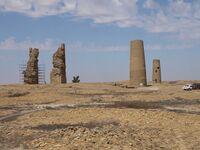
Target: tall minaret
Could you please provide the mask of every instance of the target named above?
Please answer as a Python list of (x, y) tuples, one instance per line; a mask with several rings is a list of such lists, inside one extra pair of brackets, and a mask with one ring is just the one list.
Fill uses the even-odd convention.
[(146, 72), (145, 57), (143, 41), (141, 40), (133, 40), (135, 41), (131, 41), (130, 56), (130, 81), (131, 85), (136, 86), (143, 86), (147, 85), (146, 74)]

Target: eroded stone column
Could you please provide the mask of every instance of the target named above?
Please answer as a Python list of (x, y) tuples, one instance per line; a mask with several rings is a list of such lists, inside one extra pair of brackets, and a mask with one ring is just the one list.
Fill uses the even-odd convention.
[(161, 69), (160, 60), (158, 59), (154, 59), (153, 62), (152, 78), (152, 81), (155, 83), (161, 83)]
[(38, 76), (38, 63), (39, 49), (35, 48), (30, 48), (29, 51), (29, 59), (28, 61), (26, 70), (24, 72), (24, 83), (31, 84), (38, 84), (39, 81)]
[(146, 70), (145, 59), (144, 48), (143, 41), (141, 40), (134, 40), (136, 41), (131, 41), (130, 56), (130, 81), (131, 85), (136, 86), (145, 86), (147, 84), (146, 75)]
[(53, 57), (53, 68), (50, 75), (50, 82), (53, 84), (60, 84), (65, 83), (67, 82), (66, 75), (66, 69), (65, 54), (65, 44), (63, 43), (57, 50), (54, 54)]

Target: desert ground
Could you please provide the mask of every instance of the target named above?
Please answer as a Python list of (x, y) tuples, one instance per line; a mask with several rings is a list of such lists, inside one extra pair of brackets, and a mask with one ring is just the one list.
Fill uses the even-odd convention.
[(188, 91), (183, 91), (182, 86), (186, 83), (190, 83), (195, 81), (173, 81), (160, 84), (148, 83), (149, 87), (130, 88), (127, 82), (107, 83), (86, 83), (55, 85), (24, 85), (20, 84), (16, 85), (0, 85), (0, 149), (4, 150), (11, 149), (33, 149), (58, 150), (62, 149), (71, 150), (95, 149), (132, 150), (154, 150), (158, 149), (175, 150), (188, 150), (192, 149), (196, 150), (200, 150), (200, 90)]

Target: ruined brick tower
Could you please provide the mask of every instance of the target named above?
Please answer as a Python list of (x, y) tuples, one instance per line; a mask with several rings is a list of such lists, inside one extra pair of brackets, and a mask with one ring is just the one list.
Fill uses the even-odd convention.
[(34, 48), (30, 48), (29, 51), (29, 58), (26, 69), (23, 73), (24, 73), (24, 83), (31, 84), (38, 84), (39, 81), (38, 76), (38, 63), (39, 49)]
[(152, 78), (152, 81), (155, 83), (161, 83), (161, 71), (160, 60), (158, 59), (154, 59), (153, 62)]
[(67, 82), (66, 75), (66, 69), (65, 54), (65, 45), (63, 42), (61, 45), (53, 55), (53, 68), (50, 75), (50, 82), (53, 84), (60, 84), (65, 83)]
[(134, 86), (145, 86), (147, 84), (146, 75), (146, 70), (145, 59), (144, 48), (143, 41), (141, 40), (134, 40), (136, 41), (131, 41), (130, 56), (130, 84)]

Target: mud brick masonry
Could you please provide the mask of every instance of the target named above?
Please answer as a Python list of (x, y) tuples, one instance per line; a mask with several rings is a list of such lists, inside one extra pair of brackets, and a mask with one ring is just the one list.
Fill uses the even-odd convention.
[(138, 86), (145, 86), (147, 84), (146, 73), (145, 56), (144, 52), (144, 48), (143, 41), (141, 40), (133, 40), (135, 41), (131, 41), (130, 56), (130, 84), (137, 87)]
[(155, 83), (161, 83), (161, 69), (160, 60), (158, 59), (154, 59), (153, 61), (152, 76), (152, 81)]
[(38, 63), (39, 49), (35, 48), (30, 48), (29, 51), (29, 58), (26, 69), (23, 73), (24, 73), (24, 83), (31, 84), (38, 84), (39, 80), (38, 77)]
[[(142, 86), (146, 86), (147, 84), (146, 71), (145, 56), (144, 49), (144, 45), (142, 40), (135, 40), (130, 42), (130, 85), (135, 87)], [(50, 74), (50, 83), (53, 84), (58, 84), (67, 83), (66, 70), (65, 48), (65, 44), (63, 42), (61, 45), (53, 55), (53, 59), (52, 62), (53, 66), (52, 70)], [(34, 48), (30, 48), (29, 51), (29, 61), (28, 61), (26, 70), (24, 72), (24, 83), (31, 84), (38, 84), (38, 63), (39, 49)], [(153, 71), (152, 78), (153, 82), (157, 83), (161, 83), (161, 73), (160, 60), (158, 59), (154, 59), (153, 62)]]
[(65, 55), (65, 45), (63, 42), (61, 45), (53, 55), (53, 68), (50, 74), (50, 80), (51, 84), (58, 84), (65, 83), (67, 82), (66, 75), (66, 70)]

